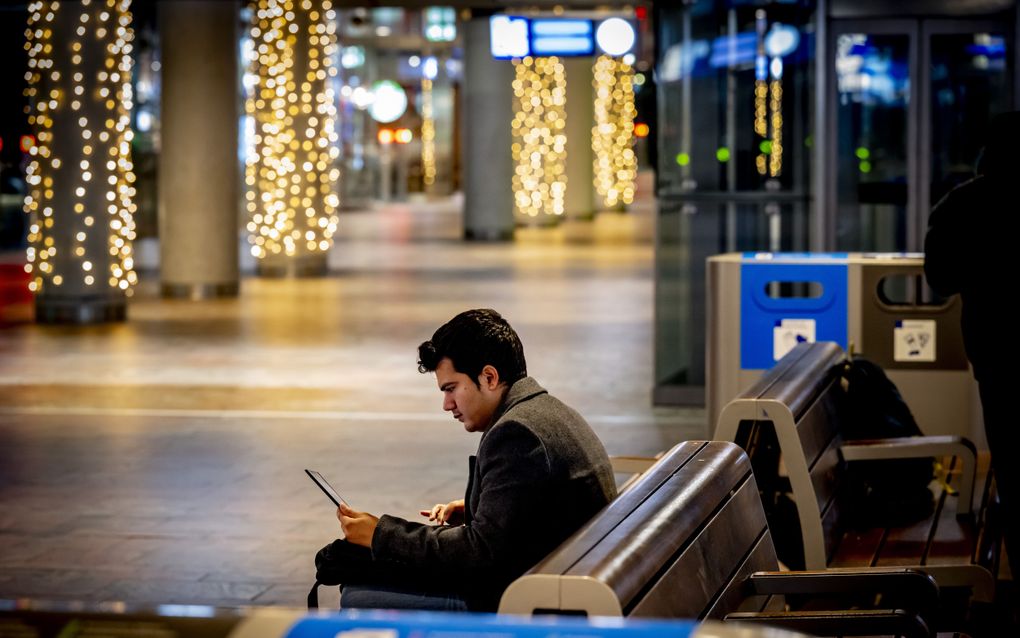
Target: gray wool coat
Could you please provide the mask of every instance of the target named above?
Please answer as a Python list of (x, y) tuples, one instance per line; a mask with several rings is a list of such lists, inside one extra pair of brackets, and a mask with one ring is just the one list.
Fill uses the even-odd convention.
[(511, 385), (491, 427), (482, 436), (476, 456), (469, 458), (469, 479), (465, 497), (465, 524), (460, 526), (433, 526), (385, 515), (380, 518), (372, 540), (372, 559), (392, 562), (427, 573), (434, 583), (462, 595), (473, 611), (495, 611), (502, 593), (509, 583), (535, 565), (616, 496), (615, 478), (605, 448), (582, 416), (544, 390), (534, 379), (527, 377)]

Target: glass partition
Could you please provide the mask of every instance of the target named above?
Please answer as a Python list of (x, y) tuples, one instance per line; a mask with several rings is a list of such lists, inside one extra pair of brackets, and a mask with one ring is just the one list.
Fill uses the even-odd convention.
[(835, 49), (836, 113), (836, 249), (840, 251), (902, 251), (906, 249), (906, 237), (908, 198), (908, 122), (910, 114), (910, 76), (911, 38), (909, 34), (842, 33), (837, 36)]
[(715, 0), (699, 0), (658, 9), (658, 56), (656, 74), (659, 108), (657, 188), (659, 207), (656, 254), (656, 403), (701, 403), (705, 378), (705, 262), (708, 257), (722, 252), (772, 250), (807, 250), (809, 233), (807, 213), (812, 160), (814, 15), (813, 2), (765, 5)]
[(987, 135), (986, 124), (993, 115), (1010, 110), (1010, 65), (1007, 56), (1008, 39), (1004, 32), (978, 32), (967, 33), (934, 33), (929, 36), (930, 58), (930, 115), (931, 119), (929, 196), (931, 204), (935, 204), (952, 188), (973, 176), (980, 148)]

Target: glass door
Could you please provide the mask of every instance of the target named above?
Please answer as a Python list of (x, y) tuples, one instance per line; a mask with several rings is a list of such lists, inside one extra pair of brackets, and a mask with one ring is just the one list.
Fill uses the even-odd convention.
[(995, 114), (1013, 109), (1013, 38), (1004, 21), (960, 20), (880, 20), (832, 21), (826, 112), (828, 144), (826, 159), (826, 210), (824, 216), (826, 246), (843, 251), (921, 251), (930, 207), (956, 185), (973, 176), (988, 121)]
[(913, 93), (913, 78), (917, 78), (918, 36), (916, 21), (881, 21), (872, 22), (834, 22), (832, 33), (833, 64), (828, 95), (835, 97), (827, 101), (830, 147), (828, 166), (829, 222), (829, 245), (840, 251), (901, 251), (906, 249), (909, 223), (917, 204), (911, 192), (917, 170), (916, 142), (917, 138), (918, 105)]
[(1012, 37), (1002, 21), (933, 21), (922, 22), (923, 55), (927, 62), (922, 69), (922, 81), (927, 89), (922, 116), (930, 133), (920, 140), (921, 171), (919, 189), (919, 242), (923, 242), (923, 234), (931, 207), (955, 186), (973, 176), (980, 151), (987, 135), (986, 126), (992, 116), (1012, 109), (1012, 70), (1008, 55), (1014, 51)]

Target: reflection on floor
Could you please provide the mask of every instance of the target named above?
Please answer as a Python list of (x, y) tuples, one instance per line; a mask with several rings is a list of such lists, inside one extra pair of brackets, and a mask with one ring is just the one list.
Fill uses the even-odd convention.
[(124, 324), (72, 329), (24, 324), (0, 328), (0, 596), (230, 605), (302, 605), (312, 579), (314, 551), (338, 535), (331, 505), (303, 474), (304, 467), (321, 470), (358, 509), (415, 518), (418, 508), (462, 495), (467, 459), (478, 441), (442, 410), (434, 379), (415, 370), (415, 347), (453, 314), (469, 307), (493, 307), (505, 314), (522, 336), (533, 376), (588, 417), (613, 454), (655, 453), (682, 439), (704, 436), (703, 410), (652, 409), (652, 275), (651, 216), (648, 208), (547, 229), (521, 229), (514, 243), (462, 243), (457, 200), (436, 203), (396, 204), (344, 215), (329, 277), (312, 280), (244, 280), (239, 299), (196, 303), (158, 299), (155, 276), (146, 277)]

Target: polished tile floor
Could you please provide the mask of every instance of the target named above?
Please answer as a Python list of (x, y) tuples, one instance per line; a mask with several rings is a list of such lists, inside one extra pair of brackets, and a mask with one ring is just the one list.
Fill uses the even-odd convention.
[(313, 576), (313, 553), (339, 532), (331, 505), (303, 474), (304, 467), (321, 470), (356, 508), (414, 518), (419, 508), (460, 496), (466, 479), (466, 459), (478, 442), (443, 411), (433, 377), (416, 372), (415, 347), (453, 314), (470, 307), (496, 307), (522, 334), (532, 375), (588, 418), (613, 454), (648, 454), (705, 434), (703, 410), (652, 408), (653, 324), (651, 217), (649, 205), (551, 229), (520, 229), (513, 243), (462, 243), (458, 201), (390, 205), (344, 215), (328, 278), (272, 281), (245, 277), (239, 298), (199, 303), (158, 299), (154, 276), (144, 281), (123, 324), (76, 328), (17, 325), (0, 328), (0, 597), (236, 605), (302, 605)]

